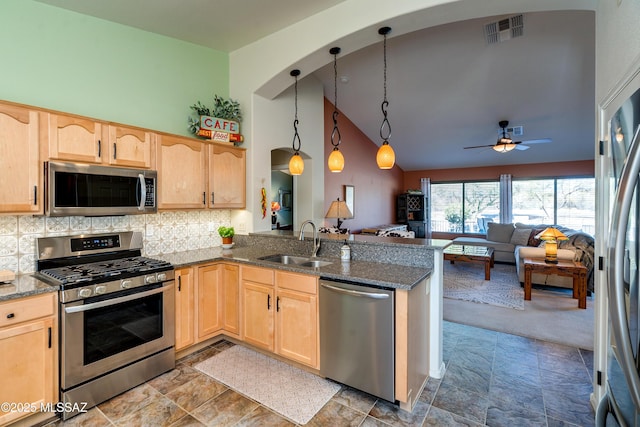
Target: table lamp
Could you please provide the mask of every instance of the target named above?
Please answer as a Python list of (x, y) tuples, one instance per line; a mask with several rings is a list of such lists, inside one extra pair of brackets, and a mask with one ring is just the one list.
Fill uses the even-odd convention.
[(340, 219), (349, 219), (353, 218), (353, 215), (345, 201), (342, 201), (338, 198), (337, 200), (332, 202), (324, 218), (333, 218), (337, 219), (337, 227), (339, 230), (343, 221)]
[(545, 241), (545, 262), (554, 264), (558, 263), (557, 255), (558, 247), (557, 240), (568, 240), (568, 238), (561, 232), (555, 228), (551, 227), (548, 227), (540, 233), (535, 236), (535, 238)]

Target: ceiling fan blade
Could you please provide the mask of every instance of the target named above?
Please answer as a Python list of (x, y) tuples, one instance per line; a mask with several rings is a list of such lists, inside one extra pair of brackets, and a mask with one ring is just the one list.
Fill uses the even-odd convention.
[(524, 151), (524, 150), (528, 150), (530, 147), (526, 145), (518, 145), (514, 148), (517, 150)]
[(521, 142), (525, 144), (534, 144), (547, 143), (551, 143), (552, 141), (552, 139), (548, 138), (544, 138), (542, 139), (538, 139), (522, 141)]
[(464, 147), (464, 149), (470, 149), (481, 148), (492, 147), (496, 144), (489, 144), (491, 145), (486, 145), (472, 146)]

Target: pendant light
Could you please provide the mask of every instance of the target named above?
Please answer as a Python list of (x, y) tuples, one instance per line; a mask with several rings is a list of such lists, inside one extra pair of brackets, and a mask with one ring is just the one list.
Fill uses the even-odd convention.
[[(337, 110), (337, 56), (342, 50), (338, 47), (334, 47), (330, 49), (330, 53), (334, 56), (334, 103), (333, 122), (334, 126), (331, 135), (331, 142), (333, 146), (333, 149), (328, 159), (328, 166), (330, 171), (334, 173), (338, 173), (342, 171), (344, 167), (344, 158), (342, 154), (339, 150), (339, 146), (341, 142), (341, 136), (337, 122), (337, 118), (339, 114)], [(335, 140), (337, 135), (337, 143)]]
[(389, 104), (387, 100), (387, 84), (386, 86), (387, 76), (386, 43), (387, 36), (391, 31), (391, 27), (383, 27), (378, 30), (379, 34), (384, 36), (383, 48), (384, 56), (384, 96), (381, 108), (384, 115), (380, 130), (380, 136), (383, 141), (377, 153), (376, 159), (379, 169), (391, 169), (395, 163), (395, 154), (393, 149), (389, 144), (389, 139), (391, 135), (391, 128), (387, 116), (387, 108)]
[(297, 87), (298, 77), (300, 74), (300, 70), (295, 69), (290, 72), (291, 76), (295, 78), (294, 92), (295, 106), (295, 113), (293, 125), (294, 127), (294, 135), (293, 139), (292, 146), (294, 153), (289, 162), (289, 172), (293, 175), (302, 175), (304, 168), (304, 162), (302, 158), (299, 153), (301, 146), (301, 142), (297, 127), (298, 123), (299, 123), (297, 115), (298, 110), (297, 103)]

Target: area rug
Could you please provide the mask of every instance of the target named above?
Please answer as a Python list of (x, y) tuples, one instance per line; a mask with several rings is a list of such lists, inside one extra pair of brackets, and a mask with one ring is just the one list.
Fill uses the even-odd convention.
[(479, 263), (458, 262), (454, 264), (444, 261), (443, 296), (447, 298), (481, 303), (520, 310), (524, 310), (524, 292), (519, 283), (514, 265), (502, 264), (495, 264), (491, 271), (491, 280), (484, 280), (484, 265)]
[(194, 367), (238, 392), (270, 408), (276, 412), (298, 424), (306, 424), (335, 394), (340, 389), (340, 385), (326, 380), (320, 377), (239, 345), (235, 345), (208, 359), (195, 365)]

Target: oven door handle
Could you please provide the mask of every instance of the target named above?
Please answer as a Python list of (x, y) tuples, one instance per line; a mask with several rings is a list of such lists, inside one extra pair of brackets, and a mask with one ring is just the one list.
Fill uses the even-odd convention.
[(99, 308), (106, 307), (117, 304), (133, 300), (163, 292), (169, 290), (173, 287), (173, 284), (158, 288), (113, 299), (98, 302), (64, 308), (65, 313), (75, 313), (88, 311)]

